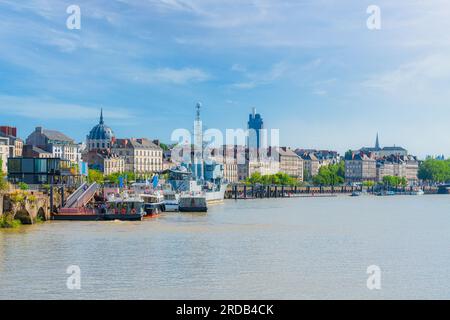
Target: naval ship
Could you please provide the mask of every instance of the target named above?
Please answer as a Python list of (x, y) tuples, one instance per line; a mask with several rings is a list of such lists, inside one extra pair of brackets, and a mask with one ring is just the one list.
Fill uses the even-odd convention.
[(199, 152), (194, 152), (191, 163), (184, 163), (168, 171), (169, 175), (168, 182), (174, 191), (180, 194), (179, 205), (179, 211), (207, 211), (207, 203), (223, 201), (227, 185), (224, 179), (224, 168), (223, 164), (212, 162), (205, 163), (203, 156), (203, 135), (202, 122), (200, 118), (200, 112), (201, 104), (197, 102), (196, 109), (196, 117), (194, 123), (194, 142), (195, 150), (202, 150)]

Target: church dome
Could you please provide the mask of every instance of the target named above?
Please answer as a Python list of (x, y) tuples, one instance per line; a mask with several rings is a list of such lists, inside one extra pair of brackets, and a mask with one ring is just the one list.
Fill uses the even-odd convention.
[(113, 138), (114, 134), (111, 128), (104, 124), (102, 110), (101, 112), (99, 124), (93, 127), (88, 136), (89, 141), (90, 140), (110, 140)]

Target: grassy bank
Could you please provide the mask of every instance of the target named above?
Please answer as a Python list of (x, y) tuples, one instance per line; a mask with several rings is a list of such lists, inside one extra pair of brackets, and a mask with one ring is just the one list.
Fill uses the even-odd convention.
[(21, 224), (20, 220), (14, 219), (12, 215), (8, 214), (4, 214), (0, 216), (0, 228), (17, 228), (21, 226)]

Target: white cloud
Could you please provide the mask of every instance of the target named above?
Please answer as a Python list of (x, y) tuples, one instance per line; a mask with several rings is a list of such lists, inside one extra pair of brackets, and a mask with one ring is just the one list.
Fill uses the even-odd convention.
[[(38, 97), (19, 97), (0, 95), (0, 114), (23, 117), (34, 119), (48, 120), (52, 119), (63, 120), (90, 120), (97, 119), (101, 105), (95, 107), (61, 102), (46, 98)], [(136, 117), (125, 108), (115, 108), (102, 106), (109, 119), (118, 120), (129, 120)]]
[(186, 68), (176, 69), (167, 67), (165, 68), (151, 69), (147, 69), (132, 68), (121, 72), (125, 75), (131, 80), (140, 83), (150, 84), (165, 83), (169, 83), (179, 85), (184, 85), (190, 83), (203, 82), (208, 80), (212, 77), (208, 73), (200, 69), (196, 68)]
[(202, 70), (195, 68), (171, 69), (173, 68), (164, 68), (155, 70), (151, 76), (157, 81), (170, 82), (177, 84), (184, 84), (190, 82), (200, 82), (208, 80), (210, 77), (207, 73)]
[(437, 54), (433, 54), (417, 60), (403, 64), (393, 70), (369, 77), (363, 84), (365, 86), (371, 88), (376, 88), (384, 90), (384, 91), (402, 94), (413, 94), (413, 88), (419, 89), (431, 89), (437, 82), (440, 83), (444, 80), (450, 80), (450, 61), (447, 56)]
[(273, 65), (269, 70), (263, 71), (255, 71), (257, 72), (248, 71), (246, 67), (236, 64), (232, 65), (232, 70), (241, 74), (246, 78), (246, 81), (238, 82), (232, 84), (231, 87), (239, 89), (251, 89), (261, 85), (266, 85), (272, 83), (277, 80), (281, 78), (285, 75), (288, 70), (288, 65), (284, 62), (280, 62)]

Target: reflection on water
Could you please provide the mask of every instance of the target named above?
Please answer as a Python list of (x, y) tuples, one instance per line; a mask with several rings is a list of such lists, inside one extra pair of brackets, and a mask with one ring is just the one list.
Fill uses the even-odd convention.
[[(319, 298), (450, 298), (450, 196), (352, 197), (341, 196), (334, 198), (312, 198), (227, 201), (224, 205), (213, 206), (207, 214), (182, 214), (170, 213), (142, 222), (51, 222), (14, 230), (0, 230), (0, 299), (18, 298), (71, 299), (89, 298), (96, 299), (282, 299)], [(366, 288), (367, 267), (374, 264), (380, 266), (382, 273), (382, 291), (371, 291)], [(66, 268), (71, 265), (78, 265), (81, 269), (81, 290), (68, 290)]]

